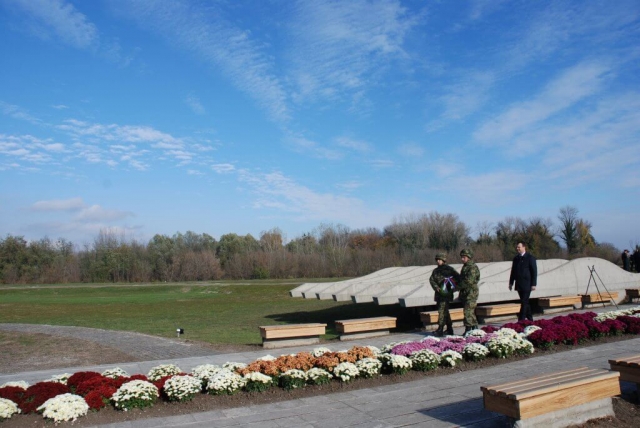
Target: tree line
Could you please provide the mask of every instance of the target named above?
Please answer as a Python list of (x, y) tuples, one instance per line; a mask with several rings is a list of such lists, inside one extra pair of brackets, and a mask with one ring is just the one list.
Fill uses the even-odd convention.
[(600, 257), (615, 263), (620, 262), (620, 251), (612, 244), (596, 241), (591, 232), (591, 223), (579, 217), (576, 207), (560, 208), (557, 226), (552, 219), (507, 217), (495, 224), (484, 222), (476, 226), (476, 238), (471, 238), (471, 229), (454, 214), (435, 212), (398, 217), (382, 229), (374, 228), (352, 229), (340, 224), (322, 224), (311, 231), (288, 241), (281, 230), (276, 228), (262, 232), (256, 240), (252, 235), (224, 234), (217, 240), (209, 234), (189, 231), (171, 236), (156, 234), (146, 244), (106, 230), (101, 231), (93, 242), (78, 248), (64, 237), (54, 241), (46, 237), (36, 241), (27, 241), (21, 236), (8, 235), (0, 241), (0, 282), (7, 283), (139, 282), (192, 281), (226, 279), (307, 278), (361, 276), (386, 267), (431, 264), (437, 252), (448, 252), (452, 263), (458, 262), (458, 253), (464, 246), (474, 249), (476, 262), (510, 261), (515, 254), (515, 246), (518, 241), (527, 242), (529, 251), (539, 259), (560, 258), (568, 259), (589, 256)]

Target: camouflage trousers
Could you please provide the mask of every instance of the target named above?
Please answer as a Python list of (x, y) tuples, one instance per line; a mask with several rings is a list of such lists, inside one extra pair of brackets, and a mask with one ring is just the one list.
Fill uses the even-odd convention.
[(445, 326), (448, 328), (452, 326), (452, 323), (449, 310), (449, 304), (450, 304), (449, 300), (444, 299), (440, 299), (437, 303), (438, 315), (438, 329), (443, 330)]
[(475, 310), (477, 305), (477, 300), (465, 300), (464, 305), (463, 314), (464, 312), (464, 320), (463, 322), (465, 327), (470, 327), (477, 326), (478, 322), (475, 314)]

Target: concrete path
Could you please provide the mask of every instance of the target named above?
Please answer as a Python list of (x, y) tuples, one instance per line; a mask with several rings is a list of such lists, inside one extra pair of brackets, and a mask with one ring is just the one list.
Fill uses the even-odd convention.
[(132, 332), (106, 330), (102, 329), (67, 326), (60, 326), (29, 324), (16, 324), (6, 323), (0, 325), (0, 330), (28, 333), (37, 333), (85, 340), (117, 349), (122, 352), (134, 356), (138, 359), (145, 359), (154, 360), (162, 358), (182, 358), (215, 354), (215, 351), (208, 348), (187, 342)]

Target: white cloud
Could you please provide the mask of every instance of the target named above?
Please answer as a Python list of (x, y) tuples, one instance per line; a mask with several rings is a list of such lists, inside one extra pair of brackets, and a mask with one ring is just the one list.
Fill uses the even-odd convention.
[(336, 138), (336, 142), (338, 146), (342, 147), (363, 153), (371, 151), (371, 145), (364, 141), (359, 141), (345, 136)]
[(373, 1), (353, 0), (348, 2), (334, 1), (321, 2), (311, 0), (297, 2), (290, 17), (292, 37), (295, 44), (289, 55), (293, 60), (294, 66), (293, 77), (296, 87), (295, 99), (300, 102), (322, 98), (331, 99), (341, 98), (346, 94), (352, 96), (362, 97), (361, 89), (367, 87), (375, 81), (375, 76), (382, 69), (389, 66), (390, 61), (402, 58), (406, 55), (403, 49), (404, 38), (416, 21), (398, 1), (390, 0)]
[(298, 184), (288, 177), (279, 172), (264, 174), (251, 174), (245, 171), (240, 176), (241, 181), (248, 183), (253, 187), (256, 197), (254, 208), (261, 209), (265, 208), (277, 210), (294, 214), (297, 220), (316, 220), (351, 221), (365, 215), (366, 209), (362, 200), (356, 198), (344, 197), (326, 193), (322, 194), (315, 192), (307, 187)]
[(375, 159), (368, 161), (368, 163), (373, 166), (372, 167), (380, 169), (383, 168), (388, 168), (395, 167), (395, 163), (391, 160), (385, 159)]
[(64, 200), (55, 200), (39, 201), (34, 203), (30, 208), (34, 211), (77, 211), (85, 208), (85, 204), (82, 198), (77, 197), (73, 198)]
[(30, 28), (39, 36), (46, 39), (51, 38), (55, 38), (68, 45), (78, 48), (86, 48), (90, 47), (96, 43), (98, 38), (98, 33), (95, 25), (88, 21), (85, 15), (81, 13), (70, 3), (63, 0), (8, 0), (11, 4), (20, 8), (31, 17)]
[(104, 208), (99, 205), (92, 205), (92, 206), (84, 208), (74, 217), (74, 220), (82, 222), (110, 222), (118, 220), (121, 220), (134, 215), (132, 212), (109, 209)]
[(425, 151), (423, 147), (416, 143), (406, 143), (398, 146), (398, 151), (401, 155), (412, 158), (418, 158), (423, 156)]
[(31, 115), (23, 109), (21, 107), (7, 103), (3, 101), (0, 101), (0, 108), (4, 114), (15, 119), (22, 120), (29, 122), (33, 124), (42, 124), (41, 120)]
[(359, 181), (353, 180), (345, 182), (341, 183), (338, 183), (336, 186), (343, 189), (348, 191), (352, 191), (362, 187), (363, 185), (364, 187), (364, 183)]
[(559, 112), (563, 111), (599, 91), (607, 74), (610, 70), (609, 65), (593, 62), (585, 62), (577, 65), (565, 71), (545, 87), (542, 92), (531, 100), (514, 104), (496, 118), (485, 123), (474, 133), (474, 138), (482, 142), (493, 144), (504, 141)]
[(221, 70), (242, 91), (250, 95), (269, 115), (273, 119), (280, 122), (287, 121), (289, 117), (286, 94), (280, 81), (274, 72), (275, 66), (273, 58), (265, 53), (265, 48), (263, 44), (253, 39), (250, 32), (237, 27), (235, 23), (224, 20), (224, 11), (215, 10), (215, 4), (209, 4), (206, 9), (195, 3), (161, 2), (154, 1), (133, 3), (126, 1), (119, 4), (119, 13), (126, 12), (142, 26), (148, 28), (167, 39), (171, 43), (185, 50), (194, 52), (198, 57), (216, 69)]
[(327, 148), (318, 143), (307, 138), (302, 135), (290, 133), (284, 140), (297, 152), (310, 155), (317, 158), (332, 160), (339, 160), (344, 158), (344, 154), (340, 151)]
[(52, 105), (52, 108), (59, 110), (68, 109), (69, 107), (65, 105), (61, 104), (57, 104), (59, 105)]
[(199, 98), (192, 94), (189, 94), (184, 101), (185, 103), (195, 114), (202, 115), (206, 113), (206, 111)]
[(211, 165), (211, 169), (220, 174), (227, 173), (235, 171), (235, 166), (231, 164), (227, 163), (219, 163), (221, 164), (217, 164)]

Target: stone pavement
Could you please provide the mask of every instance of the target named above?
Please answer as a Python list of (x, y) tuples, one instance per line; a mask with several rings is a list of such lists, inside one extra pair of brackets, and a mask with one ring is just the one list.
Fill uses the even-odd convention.
[[(583, 366), (608, 369), (608, 359), (640, 353), (640, 338), (628, 340), (539, 356), (483, 369), (456, 373), (409, 382), (269, 404), (118, 423), (107, 426), (123, 428), (136, 427), (306, 427), (318, 428), (323, 427), (482, 427), (504, 426), (506, 418), (483, 409), (480, 386), (506, 382), (554, 371), (565, 370)], [(174, 363), (187, 372), (199, 364), (221, 364), (228, 361), (250, 362), (269, 353), (265, 350), (253, 352), (166, 359), (117, 365), (130, 373), (146, 373), (151, 367), (164, 363)], [(33, 383), (56, 374), (86, 370), (102, 371), (115, 365), (105, 365), (0, 375), (0, 384), (12, 380), (23, 380)], [(422, 339), (427, 333), (408, 333), (358, 341), (342, 342), (328, 346), (333, 350), (345, 349), (358, 344), (380, 346), (393, 341)], [(270, 350), (273, 355), (310, 350), (315, 346), (305, 346)], [(635, 389), (635, 385), (623, 383), (623, 391), (628, 394)]]

